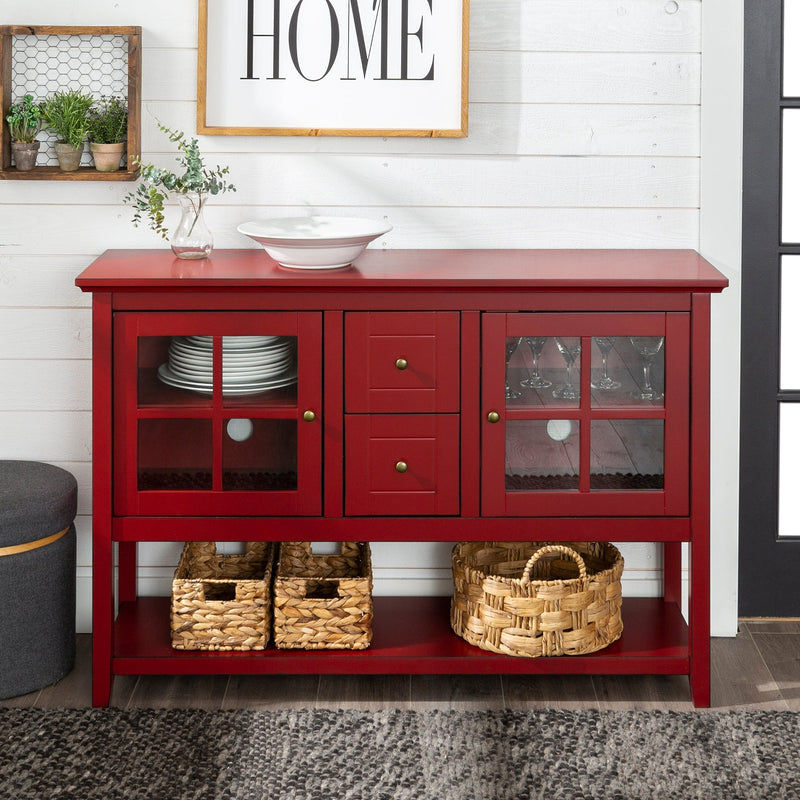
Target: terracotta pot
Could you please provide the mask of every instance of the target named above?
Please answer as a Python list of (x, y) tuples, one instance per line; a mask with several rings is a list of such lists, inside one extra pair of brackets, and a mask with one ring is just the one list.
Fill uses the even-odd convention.
[(77, 149), (68, 144), (63, 142), (56, 142), (54, 146), (61, 171), (75, 171), (78, 169), (83, 151), (83, 145)]
[(17, 171), (30, 171), (35, 165), (36, 160), (40, 145), (40, 141), (35, 141), (31, 143), (25, 142), (11, 142), (11, 148), (15, 164)]
[(92, 153), (96, 170), (102, 172), (112, 172), (116, 171), (120, 168), (121, 160), (125, 147), (125, 142), (106, 144), (90, 143), (90, 149)]

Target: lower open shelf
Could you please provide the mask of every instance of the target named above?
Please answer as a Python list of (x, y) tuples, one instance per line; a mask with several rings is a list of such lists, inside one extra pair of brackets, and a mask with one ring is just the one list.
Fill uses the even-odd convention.
[(113, 674), (498, 674), (527, 673), (620, 674), (689, 674), (688, 629), (677, 605), (658, 598), (626, 598), (623, 603), (623, 638), (598, 653), (580, 656), (544, 658), (526, 658), (496, 655), (471, 646), (451, 632), (449, 624), (449, 597), (374, 597), (374, 636), (371, 648), (360, 651), (338, 650), (280, 650), (272, 646), (263, 651), (239, 652), (178, 651), (171, 648), (169, 633), (169, 597), (144, 597), (122, 605), (114, 628)]

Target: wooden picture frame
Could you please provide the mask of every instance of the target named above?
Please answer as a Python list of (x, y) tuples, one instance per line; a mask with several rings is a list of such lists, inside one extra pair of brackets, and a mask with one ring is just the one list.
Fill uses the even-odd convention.
[(216, 135), (466, 137), (468, 128), (469, 0), (258, 0), (199, 0), (197, 95), (197, 133)]

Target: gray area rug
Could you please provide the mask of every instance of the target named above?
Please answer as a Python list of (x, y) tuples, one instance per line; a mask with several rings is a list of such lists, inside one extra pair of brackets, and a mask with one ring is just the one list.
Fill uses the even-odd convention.
[(545, 800), (747, 800), (800, 798), (797, 749), (800, 738), (800, 715), (788, 712), (710, 712), (706, 713), (569, 711), (493, 712), (384, 711), (380, 712), (312, 710), (206, 712), (197, 710), (62, 710), (0, 709), (0, 799), (29, 800), (200, 800), (238, 798), (251, 800), (509, 800), (541, 798)]

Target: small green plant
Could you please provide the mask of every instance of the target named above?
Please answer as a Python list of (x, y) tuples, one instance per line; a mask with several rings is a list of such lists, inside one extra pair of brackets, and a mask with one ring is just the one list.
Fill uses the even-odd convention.
[(187, 138), (183, 132), (170, 129), (159, 123), (159, 128), (179, 150), (177, 161), (181, 168), (182, 175), (150, 164), (144, 164), (135, 156), (132, 160), (135, 165), (141, 167), (141, 181), (135, 192), (130, 192), (123, 201), (134, 206), (133, 223), (136, 227), (147, 217), (149, 227), (163, 238), (168, 239), (168, 230), (164, 224), (164, 204), (170, 194), (183, 195), (190, 203), (196, 221), (208, 195), (216, 195), (229, 191), (236, 192), (235, 186), (226, 181), (230, 168), (217, 166), (212, 170), (206, 168), (200, 154), (197, 138)]
[(10, 106), (6, 118), (12, 140), (21, 143), (32, 143), (44, 124), (43, 113), (41, 104), (34, 103), (33, 95), (26, 94), (22, 101)]
[(90, 94), (86, 94), (78, 90), (73, 89), (56, 92), (45, 100), (43, 106), (44, 117), (47, 127), (55, 133), (59, 141), (70, 145), (75, 148), (80, 148), (86, 139), (88, 131), (88, 113), (94, 102), (94, 98)]
[(103, 96), (91, 107), (88, 116), (88, 137), (91, 142), (99, 144), (111, 144), (121, 142), (125, 139), (127, 132), (127, 104), (124, 98), (112, 96), (108, 97)]

